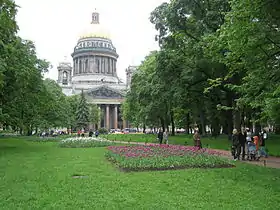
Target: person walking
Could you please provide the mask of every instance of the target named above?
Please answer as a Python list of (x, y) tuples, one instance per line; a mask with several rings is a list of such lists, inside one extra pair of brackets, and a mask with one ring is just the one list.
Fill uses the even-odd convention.
[(259, 133), (255, 133), (253, 137), (253, 141), (256, 146), (256, 157), (259, 158), (260, 156), (259, 146), (260, 138), (259, 137)]
[(252, 142), (252, 134), (249, 128), (247, 128), (246, 131), (246, 146), (245, 144), (246, 148), (247, 159), (248, 161), (250, 157), (249, 156), (249, 143)]
[(159, 129), (158, 135), (159, 143), (162, 144), (163, 138), (163, 133), (161, 129)]
[(261, 133), (260, 144), (260, 155), (266, 157), (267, 159), (268, 155), (266, 151), (265, 145), (267, 138), (267, 134), (266, 130), (263, 130), (262, 135)]
[(95, 132), (95, 137), (97, 138), (99, 135), (99, 131), (97, 129)]
[(166, 130), (163, 134), (163, 136), (165, 144), (168, 144), (168, 131)]
[(234, 161), (238, 160), (236, 159), (240, 160), (240, 143), (238, 131), (237, 129), (233, 129), (232, 140), (232, 148), (231, 148), (233, 159), (234, 157)]
[(194, 144), (194, 146), (199, 148), (200, 150), (202, 147), (200, 136), (198, 130), (195, 130), (195, 132), (193, 136)]
[(242, 150), (242, 160), (245, 160), (245, 151), (246, 151), (245, 149), (246, 145), (245, 147), (246, 143), (246, 133), (244, 128), (242, 128), (240, 133), (239, 134), (240, 150), (241, 152)]

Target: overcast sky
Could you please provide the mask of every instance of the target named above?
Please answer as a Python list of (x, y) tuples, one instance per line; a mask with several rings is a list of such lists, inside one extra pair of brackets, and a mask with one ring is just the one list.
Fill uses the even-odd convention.
[(38, 56), (51, 62), (53, 66), (47, 76), (53, 79), (57, 80), (57, 72), (56, 68), (59, 62), (64, 60), (65, 55), (70, 62), (72, 62), (71, 54), (78, 39), (81, 32), (86, 24), (90, 24), (91, 20), (91, 14), (96, 8), (100, 15), (100, 23), (110, 31), (111, 37), (119, 55), (117, 69), (119, 77), (125, 80), (125, 69), (130, 65), (139, 65), (144, 58), (149, 52), (159, 48), (154, 38), (156, 33), (153, 25), (149, 21), (150, 14), (155, 7), (166, 1), (162, 0), (69, 0), (15, 0), (20, 7), (18, 11), (17, 19), (20, 30), (19, 34), (22, 38), (34, 41), (36, 45)]

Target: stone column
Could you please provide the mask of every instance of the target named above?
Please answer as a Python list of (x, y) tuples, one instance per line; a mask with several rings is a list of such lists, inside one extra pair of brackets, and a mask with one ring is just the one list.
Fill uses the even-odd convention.
[(109, 66), (109, 58), (106, 58), (106, 69), (108, 75), (110, 73)]
[(101, 57), (97, 58), (99, 59), (99, 73), (103, 72), (102, 71), (102, 61)]
[(116, 62), (117, 61), (113, 60), (113, 75), (116, 75)]
[(105, 58), (103, 57), (101, 58), (102, 64), (102, 71), (100, 72), (105, 73), (106, 73), (105, 70)]
[(88, 63), (87, 65), (88, 60), (87, 62), (87, 57), (85, 55), (84, 60), (84, 73), (87, 73), (87, 71), (88, 65), (87, 67)]
[(77, 74), (80, 74), (81, 68), (79, 67), (81, 67), (80, 63), (80, 61), (81, 63), (80, 58), (76, 59), (78, 60), (78, 63)]
[(99, 65), (100, 65), (98, 60), (98, 56), (95, 56), (95, 67), (96, 65), (95, 73), (99, 73)]
[(101, 128), (102, 124), (101, 126), (101, 120), (102, 122), (101, 117), (103, 115), (101, 107), (101, 104), (98, 105), (98, 106), (100, 117), (98, 125), (99, 124), (98, 126), (100, 126), (96, 129)]
[(106, 127), (109, 131), (110, 127), (110, 117), (109, 119), (110, 113), (109, 104), (106, 104)]
[(76, 73), (74, 74), (78, 74), (79, 70), (79, 60), (80, 59), (76, 58), (77, 65), (76, 66)]
[(107, 68), (106, 61), (107, 61), (106, 57), (103, 58), (104, 66), (104, 73), (107, 74)]
[(76, 73), (74, 74), (79, 74), (79, 60), (80, 59), (76, 58)]
[(118, 127), (118, 105), (115, 105), (114, 110), (114, 128), (117, 129)]
[(84, 71), (84, 58), (83, 57), (79, 60), (81, 60), (81, 66), (80, 73), (82, 74)]
[(103, 72), (102, 71), (102, 61), (101, 57), (98, 57), (99, 63), (99, 73)]
[(76, 65), (75, 58), (73, 61), (73, 74), (75, 74)]

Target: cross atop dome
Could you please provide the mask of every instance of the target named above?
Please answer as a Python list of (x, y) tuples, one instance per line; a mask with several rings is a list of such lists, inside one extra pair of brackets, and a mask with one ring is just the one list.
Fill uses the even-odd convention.
[(95, 10), (92, 14), (92, 20), (91, 24), (99, 24), (99, 14), (96, 10), (96, 7)]

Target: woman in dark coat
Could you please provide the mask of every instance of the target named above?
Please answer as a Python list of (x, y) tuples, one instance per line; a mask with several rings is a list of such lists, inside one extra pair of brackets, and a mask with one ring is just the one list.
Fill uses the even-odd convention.
[(232, 155), (235, 161), (238, 159), (239, 161), (240, 157), (240, 149), (241, 145), (240, 144), (240, 140), (239, 135), (237, 129), (235, 129), (233, 130), (232, 139)]
[(242, 160), (245, 160), (245, 153), (246, 137), (247, 137), (246, 133), (244, 129), (242, 129), (242, 130), (239, 134), (240, 151), (241, 152), (242, 150)]

